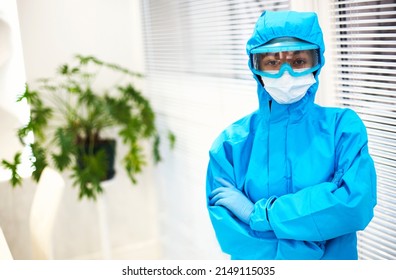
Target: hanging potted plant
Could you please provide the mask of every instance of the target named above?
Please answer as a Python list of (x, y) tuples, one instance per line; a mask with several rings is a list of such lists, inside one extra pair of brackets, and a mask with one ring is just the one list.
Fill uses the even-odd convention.
[[(32, 155), (30, 159), (33, 169), (32, 176), (37, 182), (46, 166), (52, 166), (61, 172), (67, 170), (71, 171), (73, 186), (79, 187), (79, 198), (95, 199), (103, 191), (102, 182), (111, 179), (116, 172), (114, 167), (116, 146), (116, 139), (104, 136), (116, 133), (128, 149), (122, 157), (122, 163), (132, 183), (136, 183), (136, 175), (141, 172), (147, 157), (143, 148), (145, 143), (151, 143), (153, 159), (157, 164), (161, 159), (159, 147), (161, 137), (155, 124), (155, 114), (149, 102), (133, 84), (134, 79), (140, 79), (142, 75), (115, 64), (105, 62), (94, 57), (77, 55), (73, 64), (65, 64), (60, 66), (55, 77), (39, 80), (37, 90), (33, 90), (27, 85), (24, 93), (18, 98), (18, 102), (25, 101), (30, 105), (30, 119), (28, 123), (18, 130), (18, 136), (22, 144), (30, 146)], [(12, 176), (10, 181), (13, 186), (22, 184), (22, 178), (18, 173), (18, 167), (21, 162), (21, 152), (17, 152), (12, 161), (3, 160), (2, 165), (11, 171)], [(175, 141), (175, 135), (168, 131), (168, 137), (172, 148)], [(29, 135), (34, 135), (34, 140), (30, 143), (25, 143)], [(111, 81), (109, 85), (98, 85), (102, 80)]]

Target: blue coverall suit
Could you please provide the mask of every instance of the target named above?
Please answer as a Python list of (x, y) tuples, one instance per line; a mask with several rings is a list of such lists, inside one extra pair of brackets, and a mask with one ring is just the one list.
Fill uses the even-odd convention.
[[(207, 174), (207, 197), (218, 185), (214, 179), (219, 178), (226, 180), (244, 193), (255, 204), (249, 224), (244, 223), (223, 206), (211, 206), (207, 198), (210, 218), (222, 251), (230, 255), (232, 259), (358, 259), (356, 232), (365, 228), (373, 217), (373, 210), (376, 203), (376, 175), (373, 161), (369, 154), (366, 128), (356, 113), (350, 109), (322, 107), (314, 103), (320, 69), (313, 73), (317, 82), (309, 88), (306, 95), (298, 102), (286, 105), (277, 104), (266, 91), (257, 75), (253, 75), (256, 81), (259, 101), (259, 109), (234, 123), (224, 130), (213, 143), (209, 153), (210, 157)], [(316, 14), (287, 11), (277, 12), (265, 11), (258, 20), (252, 36), (247, 42), (247, 52), (249, 56), (249, 66), (252, 70), (251, 51), (256, 48), (277, 37), (295, 37), (317, 45), (320, 51), (320, 68), (324, 63), (324, 45), (322, 33)]]

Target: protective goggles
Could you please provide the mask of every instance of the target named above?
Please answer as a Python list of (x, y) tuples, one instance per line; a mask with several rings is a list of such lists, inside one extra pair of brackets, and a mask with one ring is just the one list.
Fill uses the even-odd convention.
[(252, 50), (251, 53), (253, 72), (258, 75), (273, 78), (278, 78), (282, 76), (285, 71), (288, 71), (290, 75), (297, 77), (312, 73), (320, 67), (319, 60), (319, 51), (317, 46), (294, 38), (285, 37), (281, 38), (275, 39), (265, 45)]

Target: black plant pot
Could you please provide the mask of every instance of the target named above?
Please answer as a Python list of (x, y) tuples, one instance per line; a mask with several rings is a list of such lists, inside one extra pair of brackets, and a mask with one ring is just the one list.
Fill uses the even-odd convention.
[[(101, 180), (104, 181), (112, 179), (115, 175), (115, 165), (116, 145), (116, 141), (112, 139), (104, 139), (102, 140), (96, 140), (92, 149), (93, 154), (97, 154), (98, 152), (102, 150), (104, 151), (106, 160), (103, 164), (106, 164), (106, 177)], [(82, 150), (85, 154), (89, 153), (91, 148), (89, 144), (85, 143), (86, 144), (79, 144), (80, 151)], [(81, 153), (78, 157), (78, 165), (80, 168), (84, 168), (84, 166), (83, 161), (81, 157)]]

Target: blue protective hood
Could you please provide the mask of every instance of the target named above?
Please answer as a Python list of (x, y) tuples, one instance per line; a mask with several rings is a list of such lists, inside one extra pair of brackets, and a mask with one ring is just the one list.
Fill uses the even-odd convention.
[[(319, 47), (319, 59), (320, 67), (315, 73), (316, 84), (311, 87), (308, 92), (311, 97), (310, 99), (313, 100), (318, 87), (318, 76), (325, 60), (323, 55), (325, 50), (322, 31), (321, 30), (316, 13), (310, 12), (280, 11), (275, 12), (269, 11), (264, 11), (256, 23), (255, 28), (251, 37), (248, 41), (246, 49), (249, 56), (249, 68), (252, 69), (252, 62), (251, 57), (252, 50), (261, 46), (273, 39), (283, 37), (294, 37), (316, 45)], [(263, 100), (268, 100), (270, 97), (263, 87), (258, 76), (254, 73), (254, 77), (258, 83), (258, 89), (260, 104)], [(266, 93), (266, 95), (262, 97), (262, 93)]]

